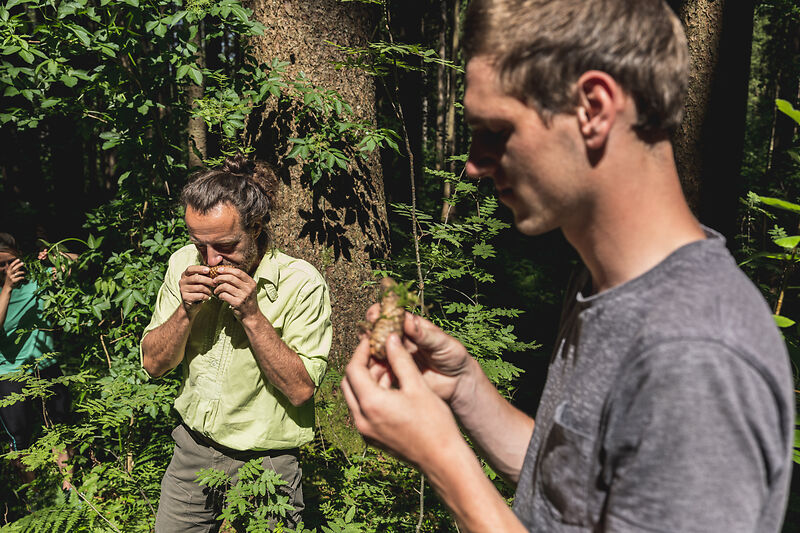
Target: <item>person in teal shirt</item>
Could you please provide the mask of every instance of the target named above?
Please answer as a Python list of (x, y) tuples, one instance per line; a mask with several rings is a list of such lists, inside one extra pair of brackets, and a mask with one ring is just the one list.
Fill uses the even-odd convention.
[[(0, 326), (0, 400), (23, 390), (24, 383), (8, 379), (10, 375), (22, 370), (29, 373), (36, 373), (38, 378), (51, 379), (63, 375), (53, 356), (46, 357), (54, 351), (54, 340), (47, 328), (42, 328), (41, 316), (42, 305), (37, 296), (38, 286), (35, 281), (26, 280), (25, 264), (21, 261), (15, 238), (7, 233), (0, 233)], [(14, 451), (20, 451), (29, 447), (38, 422), (34, 398), (0, 407), (0, 433), (7, 436)], [(70, 397), (68, 389), (63, 384), (54, 384), (52, 388), (53, 395), (46, 400), (46, 416), (53, 422), (67, 423), (70, 417)], [(27, 483), (33, 480), (35, 472), (29, 472), (18, 459), (13, 461), (23, 481)], [(57, 453), (57, 463), (62, 470), (68, 457), (67, 453)], [(62, 488), (70, 488), (69, 481), (65, 479)]]

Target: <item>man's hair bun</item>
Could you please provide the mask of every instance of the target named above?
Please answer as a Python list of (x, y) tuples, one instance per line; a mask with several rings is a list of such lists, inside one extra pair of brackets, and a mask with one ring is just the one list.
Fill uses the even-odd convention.
[(238, 211), (246, 228), (260, 228), (260, 235), (265, 247), (268, 240), (268, 233), (265, 227), (270, 219), (270, 214), (274, 206), (279, 181), (276, 170), (264, 161), (247, 159), (242, 153), (227, 157), (220, 167), (201, 171), (192, 176), (180, 195), (183, 205), (204, 214), (217, 205), (224, 203), (231, 203)]
[(246, 175), (254, 172), (256, 168), (255, 162), (246, 158), (242, 153), (226, 158), (223, 164), (221, 170), (232, 174)]

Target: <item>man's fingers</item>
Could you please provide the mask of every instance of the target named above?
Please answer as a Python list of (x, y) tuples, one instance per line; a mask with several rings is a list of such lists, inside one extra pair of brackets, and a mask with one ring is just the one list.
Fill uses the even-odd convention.
[(380, 304), (377, 303), (370, 306), (366, 312), (366, 316), (367, 320), (373, 323), (379, 318), (380, 314)]
[(353, 417), (354, 424), (359, 432), (363, 432), (366, 431), (366, 420), (361, 411), (357, 398), (350, 385), (347, 377), (345, 376), (342, 381), (340, 386), (347, 405)]
[(207, 276), (210, 271), (210, 267), (203, 265), (192, 265), (187, 267), (183, 275), (188, 276), (197, 274)]
[(404, 324), (404, 333), (409, 339), (421, 349), (429, 353), (436, 352), (446, 352), (449, 350), (458, 348), (460, 343), (431, 322), (417, 315), (406, 313)]
[(217, 276), (215, 279), (219, 280), (221, 278), (229, 276), (238, 280), (244, 281), (253, 280), (247, 273), (240, 269), (235, 267), (227, 266), (219, 266), (217, 270)]
[(392, 334), (387, 338), (386, 345), (386, 350), (387, 360), (393, 373), (396, 377), (401, 388), (411, 385), (415, 385), (421, 382), (422, 377), (419, 369), (415, 361), (411, 355), (406, 349), (396, 334)]

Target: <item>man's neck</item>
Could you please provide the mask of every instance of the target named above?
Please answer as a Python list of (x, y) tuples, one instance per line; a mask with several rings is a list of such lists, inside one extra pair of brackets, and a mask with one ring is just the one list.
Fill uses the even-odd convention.
[(579, 253), (591, 274), (595, 293), (601, 292), (640, 276), (657, 265), (673, 252), (686, 244), (705, 238), (705, 233), (689, 209), (684, 198), (673, 161), (671, 148), (667, 141), (656, 153), (640, 152), (638, 157), (630, 157), (615, 164), (608, 164), (592, 178), (605, 181), (598, 189), (591, 207), (571, 225), (563, 228), (566, 237)]

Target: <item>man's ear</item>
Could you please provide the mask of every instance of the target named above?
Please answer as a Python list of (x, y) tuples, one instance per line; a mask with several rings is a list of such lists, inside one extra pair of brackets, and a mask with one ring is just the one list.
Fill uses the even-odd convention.
[(578, 104), (577, 114), (580, 130), (587, 147), (592, 150), (601, 149), (607, 141), (611, 130), (626, 102), (627, 96), (614, 79), (605, 72), (593, 70), (584, 73), (577, 82)]

